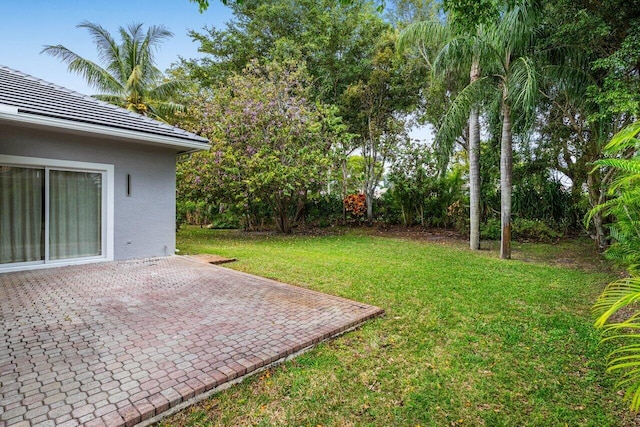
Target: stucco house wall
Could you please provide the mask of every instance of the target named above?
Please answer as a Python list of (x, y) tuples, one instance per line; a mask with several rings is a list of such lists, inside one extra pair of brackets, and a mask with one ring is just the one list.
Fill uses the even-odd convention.
[[(177, 150), (171, 148), (154, 145), (95, 136), (77, 135), (46, 130), (4, 125), (0, 123), (0, 155), (10, 155), (109, 164), (114, 165), (114, 259), (124, 259), (172, 255), (175, 251), (175, 166)], [(130, 175), (130, 195), (127, 195), (127, 175)]]
[(42, 80), (0, 64), (0, 273), (24, 269), (171, 255), (175, 253), (175, 178), (176, 156), (209, 149), (209, 141), (201, 136)]

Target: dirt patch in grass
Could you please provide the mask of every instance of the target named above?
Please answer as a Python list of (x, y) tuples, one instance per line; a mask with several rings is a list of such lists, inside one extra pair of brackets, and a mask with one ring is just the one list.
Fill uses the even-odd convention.
[[(605, 259), (597, 249), (592, 240), (584, 236), (570, 236), (551, 243), (544, 243), (525, 241), (512, 241), (512, 259), (527, 262), (537, 262), (560, 267), (574, 268), (590, 272), (603, 272), (617, 274), (623, 277), (625, 273), (613, 263)], [(468, 237), (454, 230), (433, 228), (389, 226), (363, 227), (363, 233), (382, 237), (399, 238), (403, 239), (439, 243), (450, 246), (464, 248), (468, 247)], [(483, 240), (480, 245), (483, 252), (489, 252), (498, 257), (500, 247), (500, 241)]]
[[(345, 225), (325, 227), (314, 227), (310, 226), (298, 227), (293, 231), (293, 235), (302, 236), (328, 236), (349, 234), (362, 235), (367, 235), (379, 237), (399, 238), (418, 241), (441, 242), (453, 244), (463, 244), (467, 241), (467, 237), (452, 229), (434, 228), (427, 228), (419, 226), (415, 226), (407, 227), (399, 225), (392, 225), (377, 223), (373, 225), (361, 224), (354, 223)], [(248, 234), (257, 234), (262, 233), (263, 236), (265, 232), (248, 232)]]
[(550, 265), (578, 269), (589, 272), (600, 272), (618, 275), (624, 274), (623, 270), (612, 262), (604, 258), (590, 239), (585, 237), (573, 237), (563, 239), (550, 244), (515, 243), (514, 248), (514, 254), (513, 258), (526, 262), (540, 262)]
[(193, 259), (200, 262), (217, 265), (224, 264), (237, 261), (237, 258), (229, 258), (213, 254), (197, 254), (195, 255), (187, 255), (188, 258)]
[(413, 240), (435, 242), (441, 242), (453, 244), (460, 244), (468, 241), (467, 237), (462, 235), (454, 230), (438, 228), (410, 227), (382, 225), (373, 228), (371, 234), (383, 237), (392, 237), (403, 238)]

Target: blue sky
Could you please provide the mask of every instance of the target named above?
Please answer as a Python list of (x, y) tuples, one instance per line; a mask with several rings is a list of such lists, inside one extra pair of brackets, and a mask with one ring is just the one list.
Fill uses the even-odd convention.
[(80, 76), (68, 73), (65, 65), (54, 57), (40, 53), (44, 45), (61, 44), (84, 57), (97, 61), (94, 47), (85, 29), (75, 28), (81, 21), (86, 20), (100, 24), (115, 36), (119, 26), (125, 26), (131, 23), (142, 23), (146, 26), (162, 24), (174, 33), (174, 37), (166, 40), (157, 52), (157, 64), (162, 71), (166, 69), (180, 57), (193, 58), (198, 56), (197, 45), (186, 35), (189, 29), (200, 30), (205, 26), (223, 27), (225, 22), (231, 18), (231, 11), (218, 0), (212, 0), (208, 10), (200, 15), (197, 5), (185, 0), (0, 0), (0, 64), (85, 94), (95, 93)]

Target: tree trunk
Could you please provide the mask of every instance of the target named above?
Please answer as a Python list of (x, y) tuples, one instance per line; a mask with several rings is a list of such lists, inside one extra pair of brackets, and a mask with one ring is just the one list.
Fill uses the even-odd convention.
[(373, 219), (373, 190), (368, 188), (365, 194), (367, 213), (367, 219), (370, 225), (372, 223)]
[(306, 204), (307, 200), (308, 190), (305, 190), (303, 194), (299, 195), (296, 207), (296, 211), (292, 223), (292, 227), (297, 227), (302, 223), (304, 226), (306, 211)]
[(511, 203), (512, 181), (512, 125), (510, 117), (511, 111), (506, 99), (506, 87), (503, 92), (502, 109), (503, 120), (501, 142), (500, 177), (501, 199), (501, 235), (500, 258), (507, 259), (511, 259)]
[[(367, 177), (365, 177), (365, 192), (367, 208), (367, 221), (371, 224), (373, 220), (373, 204), (374, 190), (376, 185), (375, 181), (376, 175), (375, 177), (376, 152), (371, 148), (371, 155), (369, 159), (368, 165), (365, 157), (365, 162), (367, 170)], [(374, 145), (373, 141), (371, 141), (371, 145), (373, 148)]]
[[(595, 171), (587, 176), (587, 183), (589, 200), (591, 207), (596, 206), (602, 203), (606, 200), (604, 187), (601, 178), (597, 176), (597, 172)], [(607, 244), (607, 234), (605, 230), (603, 217), (601, 211), (598, 211), (593, 217), (592, 222), (594, 226), (594, 230), (595, 234), (592, 236), (596, 243), (597, 249), (600, 251), (605, 251)]]
[(284, 200), (277, 196), (276, 195), (275, 200), (273, 207), (274, 214), (278, 231), (284, 234), (290, 234), (292, 230), (291, 228), (291, 224), (288, 217), (288, 203)]
[[(469, 161), (469, 176), (470, 198), (470, 240), (469, 242), (471, 250), (480, 250), (480, 198), (481, 194), (480, 181), (480, 169), (479, 158), (480, 142), (479, 113), (477, 107), (473, 107), (470, 112), (469, 119), (469, 145), (468, 149)], [(474, 58), (470, 74), (470, 82), (472, 83), (479, 78), (479, 64), (477, 58)]]
[(344, 201), (348, 194), (347, 193), (348, 190), (347, 187), (348, 172), (347, 167), (347, 156), (341, 160), (342, 182), (341, 192), (342, 206), (342, 211), (343, 215), (342, 222), (344, 226), (347, 221), (347, 211), (345, 206)]
[(280, 232), (284, 234), (290, 234), (292, 230), (287, 216), (286, 213), (280, 212), (276, 212), (276, 224), (279, 232)]

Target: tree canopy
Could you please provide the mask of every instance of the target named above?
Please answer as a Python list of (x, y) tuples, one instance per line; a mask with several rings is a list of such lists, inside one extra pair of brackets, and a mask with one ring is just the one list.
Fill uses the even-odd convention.
[[(201, 174), (208, 174), (218, 178), (215, 186), (225, 189), (220, 198), (242, 210), (248, 209), (251, 203), (265, 202), (272, 209), (279, 232), (289, 233), (297, 222), (308, 191), (316, 190), (325, 180), (330, 161), (330, 128), (326, 115), (331, 113), (309, 100), (306, 70), (291, 63), (260, 65), (256, 62), (250, 62), (242, 73), (231, 77), (224, 86), (217, 86), (212, 97), (196, 107), (202, 112), (198, 122), (201, 130), (212, 142), (211, 152), (197, 156), (194, 165), (200, 165)], [(197, 174), (193, 181), (202, 181), (202, 175)]]

